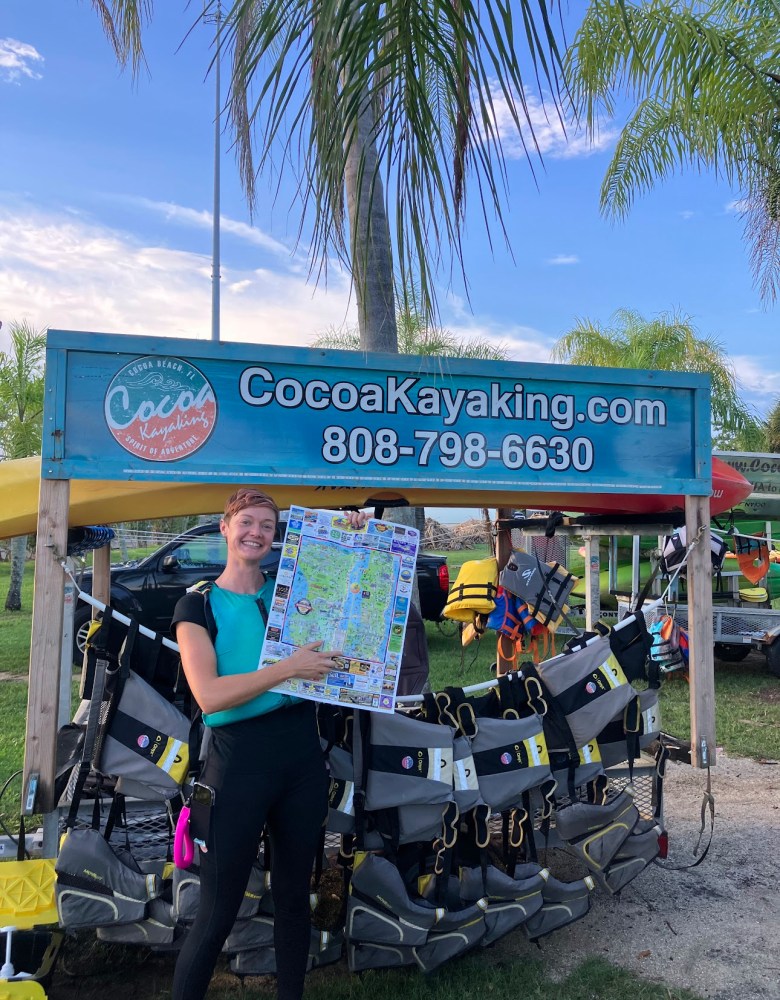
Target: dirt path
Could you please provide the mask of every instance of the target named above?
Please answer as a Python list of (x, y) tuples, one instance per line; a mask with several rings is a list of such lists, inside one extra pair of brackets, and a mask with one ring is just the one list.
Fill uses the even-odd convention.
[[(711, 775), (716, 813), (714, 838), (705, 862), (688, 872), (671, 871), (652, 865), (624, 890), (619, 900), (598, 892), (590, 914), (578, 923), (560, 931), (542, 944), (545, 963), (560, 976), (589, 956), (598, 955), (641, 976), (690, 989), (711, 1000), (778, 1000), (780, 993), (780, 765), (728, 757), (721, 753)], [(699, 831), (706, 775), (685, 765), (668, 765), (664, 816), (670, 836), (670, 863), (690, 863)]]

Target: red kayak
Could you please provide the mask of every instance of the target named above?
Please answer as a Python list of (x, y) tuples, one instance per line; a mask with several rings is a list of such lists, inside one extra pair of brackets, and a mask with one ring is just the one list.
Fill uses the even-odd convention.
[[(546, 509), (557, 509), (592, 514), (624, 514), (657, 515), (684, 511), (684, 497), (671, 495), (593, 494), (547, 494), (544, 504), (538, 504)], [(752, 485), (742, 474), (714, 455), (712, 461), (712, 491), (710, 503), (710, 512), (714, 517), (739, 505), (752, 493)], [(552, 503), (553, 497), (558, 498)]]

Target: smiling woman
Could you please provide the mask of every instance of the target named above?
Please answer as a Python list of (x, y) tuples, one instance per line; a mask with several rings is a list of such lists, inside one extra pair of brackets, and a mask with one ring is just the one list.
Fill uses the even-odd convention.
[[(210, 791), (210, 808), (190, 811), (191, 836), (200, 847), (201, 904), (177, 963), (172, 994), (175, 1000), (198, 1000), (205, 995), (219, 954), (237, 915), (264, 827), (271, 841), (271, 883), (275, 909), (274, 934), (278, 989), (280, 1000), (299, 1000), (302, 994), (310, 938), (309, 881), (327, 805), (327, 776), (317, 730), (314, 703), (275, 692), (280, 683), (291, 678), (320, 679), (332, 669), (340, 650), (322, 651), (320, 641), (300, 647), (291, 655), (258, 671), (273, 586), (260, 567), (275, 538), (279, 513), (275, 500), (257, 489), (244, 487), (229, 497), (219, 528), (227, 543), (227, 564), (213, 584), (186, 594), (178, 603), (172, 621), (187, 681), (211, 735), (200, 783)], [(344, 514), (347, 528), (360, 529), (367, 518), (359, 512)]]

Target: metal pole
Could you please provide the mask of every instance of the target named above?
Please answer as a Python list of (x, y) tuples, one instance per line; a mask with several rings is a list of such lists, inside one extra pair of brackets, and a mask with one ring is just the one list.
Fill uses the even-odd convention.
[(220, 74), (221, 56), (221, 27), (222, 19), (221, 4), (218, 3), (215, 17), (216, 23), (216, 99), (215, 122), (214, 157), (213, 229), (212, 260), (212, 310), (211, 339), (217, 343), (220, 339), (220, 175), (220, 150), (221, 102)]

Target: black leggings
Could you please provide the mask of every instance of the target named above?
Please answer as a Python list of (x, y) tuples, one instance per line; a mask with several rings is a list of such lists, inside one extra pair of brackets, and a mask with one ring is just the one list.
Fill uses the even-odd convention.
[(172, 1000), (200, 1000), (204, 997), (225, 939), (233, 926), (257, 853), (261, 832), (267, 824), (271, 842), (271, 887), (275, 910), (274, 932), (278, 1000), (301, 1000), (310, 939), (310, 879), (322, 825), (327, 813), (327, 773), (316, 729), (314, 703), (302, 702), (256, 718), (215, 728), (201, 780), (215, 789), (215, 801), (207, 843), (209, 852), (200, 854), (201, 895), (198, 912), (177, 961), (173, 984)]

